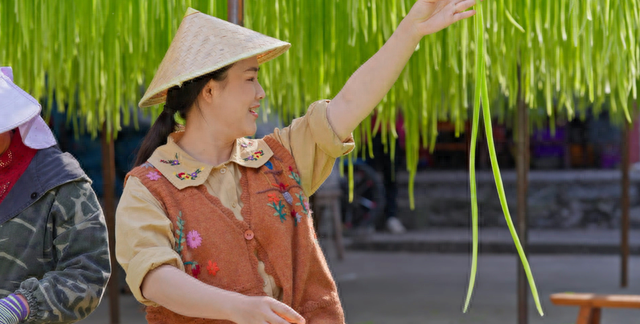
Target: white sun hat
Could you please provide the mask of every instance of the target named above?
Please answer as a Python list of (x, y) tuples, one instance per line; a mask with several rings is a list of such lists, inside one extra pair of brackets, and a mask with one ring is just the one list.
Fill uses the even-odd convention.
[(13, 75), (11, 67), (0, 67), (0, 134), (16, 128), (19, 128), (23, 143), (27, 146), (36, 149), (44, 149), (56, 145), (56, 140), (50, 129), (42, 118), (40, 117), (41, 107), (38, 101), (13, 83)]
[(291, 46), (290, 44), (229, 22), (202, 13), (189, 7), (154, 77), (139, 104), (140, 107), (146, 107), (164, 103), (168, 89), (175, 86), (181, 86), (184, 82), (214, 71), (241, 60), (256, 56), (260, 65), (284, 53)]

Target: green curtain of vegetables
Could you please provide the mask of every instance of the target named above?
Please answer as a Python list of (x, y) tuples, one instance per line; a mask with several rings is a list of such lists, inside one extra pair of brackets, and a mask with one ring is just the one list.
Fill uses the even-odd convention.
[[(353, 134), (363, 156), (368, 156), (372, 134), (379, 132), (393, 153), (397, 113), (403, 113), (405, 122), (407, 167), (410, 175), (410, 203), (413, 208), (413, 180), (416, 174), (419, 147), (435, 147), (438, 121), (452, 121), (459, 133), (474, 109), (474, 126), (478, 124), (481, 100), (485, 125), (490, 126), (491, 117), (507, 122), (514, 114), (518, 84), (522, 86), (525, 103), (532, 111), (532, 123), (537, 126), (550, 119), (575, 117), (591, 106), (596, 114), (606, 108), (615, 122), (631, 121), (630, 100), (636, 100), (640, 81), (640, 6), (636, 0), (487, 0), (482, 5), (482, 14), (424, 38), (395, 85), (376, 109), (376, 124), (367, 118)], [(226, 20), (226, 0), (193, 0), (135, 1), (101, 0), (66, 1), (0, 0), (0, 65), (14, 66), (16, 83), (32, 94), (48, 102), (44, 113), (50, 113), (51, 102), (55, 99), (60, 110), (66, 110), (77, 130), (95, 135), (104, 123), (114, 137), (122, 124), (126, 125), (138, 115), (131, 113), (158, 66), (188, 6)], [(283, 57), (265, 64), (261, 78), (268, 97), (266, 112), (277, 112), (286, 121), (304, 113), (305, 107), (314, 100), (333, 97), (356, 69), (382, 46), (413, 4), (415, 0), (277, 0), (267, 1), (245, 0), (245, 22), (248, 28), (291, 42), (293, 46)], [(497, 165), (493, 162), (497, 186), (501, 187)], [(151, 112), (157, 115), (159, 107), (154, 107)], [(487, 139), (492, 131), (488, 126)]]

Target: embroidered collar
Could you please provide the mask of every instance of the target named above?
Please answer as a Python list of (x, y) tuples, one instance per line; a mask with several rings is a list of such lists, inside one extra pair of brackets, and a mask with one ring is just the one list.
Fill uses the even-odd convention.
[(190, 186), (198, 186), (204, 183), (212, 170), (224, 168), (230, 163), (235, 163), (242, 166), (250, 168), (257, 168), (263, 165), (273, 156), (273, 152), (264, 140), (260, 139), (253, 139), (241, 138), (237, 139), (228, 161), (215, 167), (199, 161), (189, 155), (176, 144), (183, 135), (182, 130), (171, 134), (167, 139), (167, 144), (161, 146), (156, 149), (148, 161), (166, 178), (177, 188), (180, 190)]

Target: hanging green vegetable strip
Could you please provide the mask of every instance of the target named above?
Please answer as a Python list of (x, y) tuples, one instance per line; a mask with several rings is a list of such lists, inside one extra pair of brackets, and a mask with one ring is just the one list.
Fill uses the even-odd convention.
[[(482, 83), (485, 78), (483, 66), (484, 64), (483, 55), (483, 51), (476, 51), (475, 56), (475, 69), (476, 81), (474, 95), (474, 104), (469, 159), (470, 188), (472, 225), (472, 255), (470, 276), (468, 289), (463, 310), (466, 313), (470, 304), (475, 282), (477, 271), (478, 245), (478, 213), (477, 194), (475, 164), (476, 156), (477, 140), (482, 90)], [(475, 33), (476, 45), (479, 49), (483, 47), (484, 33), (484, 27), (482, 23), (482, 13), (480, 4), (476, 4), (476, 14), (474, 18), (475, 24)]]

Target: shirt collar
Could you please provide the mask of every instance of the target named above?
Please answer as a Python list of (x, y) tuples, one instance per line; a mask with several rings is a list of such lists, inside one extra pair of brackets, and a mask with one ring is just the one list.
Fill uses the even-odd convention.
[(170, 181), (176, 188), (180, 190), (190, 186), (198, 186), (204, 183), (209, 176), (212, 170), (223, 168), (230, 163), (235, 163), (242, 166), (250, 168), (257, 168), (263, 165), (273, 156), (273, 152), (263, 139), (255, 139), (237, 138), (228, 161), (215, 167), (199, 161), (188, 154), (176, 143), (184, 135), (183, 131), (178, 131), (169, 135), (167, 139), (167, 144), (161, 146), (156, 149), (148, 161)]

